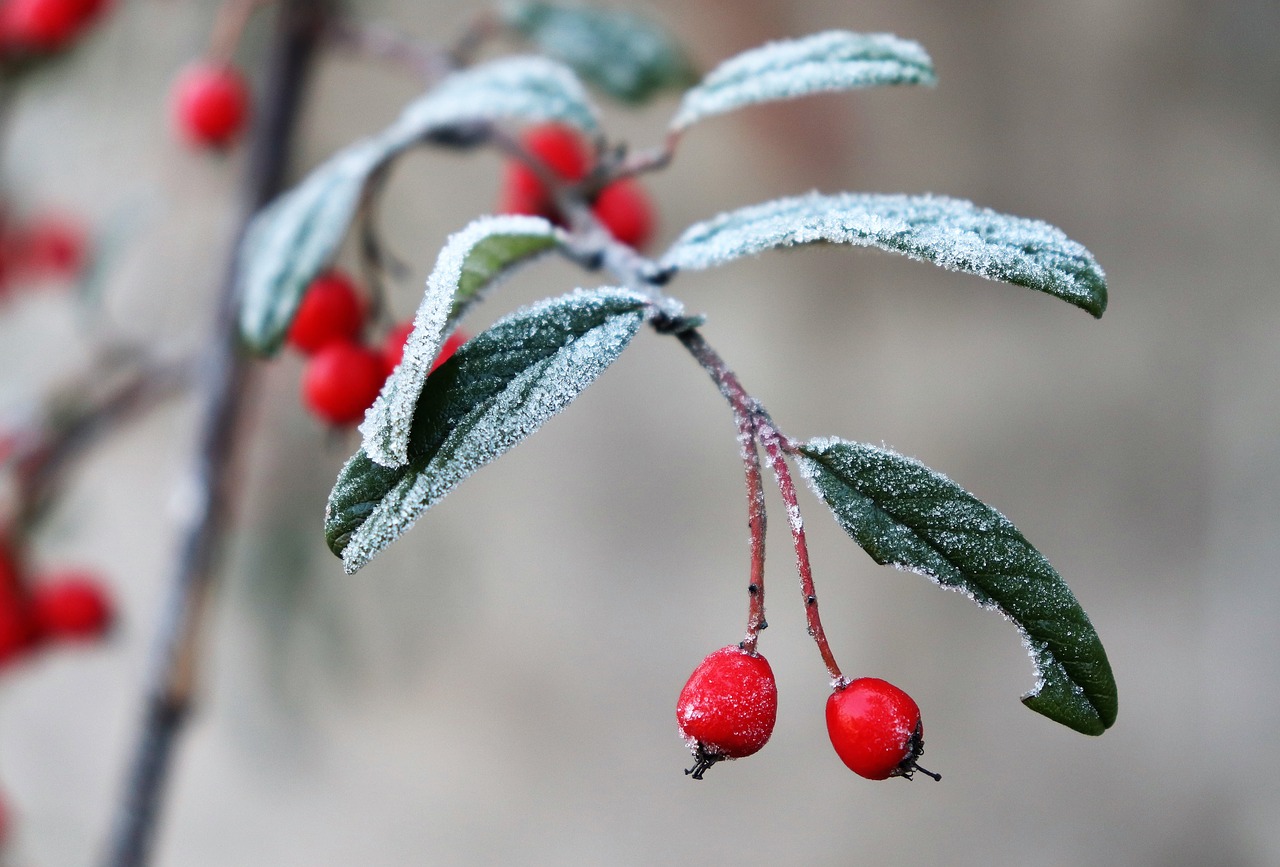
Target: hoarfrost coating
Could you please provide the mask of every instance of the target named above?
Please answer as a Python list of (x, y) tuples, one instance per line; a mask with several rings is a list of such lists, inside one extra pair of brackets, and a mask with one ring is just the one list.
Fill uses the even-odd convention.
[[(608, 289), (562, 296), (513, 313), (462, 347), (454, 357), (462, 367), (477, 359), (483, 364), (487, 336), (501, 329), (509, 337), (532, 336), (549, 324), (544, 318), (590, 309), (610, 310), (601, 323), (569, 338), (549, 356), (530, 364), (453, 422), (442, 442), (421, 468), (410, 469), (375, 503), (341, 550), (346, 571), (351, 574), (406, 531), (429, 508), (450, 492), (458, 483), (526, 438), (580, 394), (627, 346), (648, 314), (648, 298), (628, 290)], [(344, 482), (349, 469), (362, 455), (360, 451), (344, 469), (330, 499), (330, 509), (357, 491), (361, 479)]]
[(814, 192), (801, 196), (779, 199), (735, 210), (689, 227), (664, 255), (661, 264), (666, 268), (701, 270), (770, 249), (825, 241), (895, 252), (948, 269), (1020, 285), (1053, 295), (1100, 317), (1107, 303), (1105, 276), (1091, 253), (1057, 228), (1041, 221), (1001, 214), (968, 201), (930, 194), (916, 195), (859, 193), (825, 194)]
[(241, 331), (248, 343), (262, 353), (276, 350), (309, 282), (332, 263), (350, 227), (371, 176), (397, 156), (437, 131), (472, 123), (508, 119), (530, 122), (559, 121), (593, 134), (598, 128), (598, 114), (582, 85), (567, 66), (542, 57), (512, 57), (493, 61), (449, 76), (438, 87), (408, 105), (393, 124), (382, 131), (346, 147), (310, 173), (302, 183), (264, 208), (248, 227), (241, 258)]
[(730, 58), (717, 67), (685, 95), (669, 127), (677, 132), (704, 118), (758, 103), (791, 99), (817, 93), (886, 85), (917, 84), (932, 85), (935, 81), (931, 59), (920, 44), (888, 34), (862, 34), (845, 31), (827, 31), (797, 39), (772, 42)]
[[(457, 301), (473, 302), (481, 291), (492, 286), (517, 264), (551, 248), (556, 242), (556, 230), (547, 220), (531, 216), (483, 217), (451, 236), (439, 255), (434, 269), (428, 278), (424, 295), (415, 315), (413, 328), (406, 342), (402, 361), (387, 380), (360, 427), (365, 452), (375, 462), (391, 468), (408, 463), (408, 447), (414, 413), (425, 382), (445, 338), (450, 315)], [(492, 239), (513, 241), (505, 251), (484, 250), (485, 255), (477, 256), (477, 247)], [(465, 271), (477, 285), (469, 287), (468, 298), (458, 299)]]
[(801, 447), (796, 459), (810, 487), (829, 505), (839, 525), (878, 562), (921, 573), (945, 588), (958, 590), (982, 607), (996, 609), (1015, 624), (1037, 667), (1036, 685), (1022, 700), (1032, 709), (1084, 733), (1099, 734), (1115, 721), (1116, 690), (1106, 655), (1085, 612), (1056, 571), (1004, 516), (975, 498), (945, 476), (891, 450), (831, 438), (812, 440)]

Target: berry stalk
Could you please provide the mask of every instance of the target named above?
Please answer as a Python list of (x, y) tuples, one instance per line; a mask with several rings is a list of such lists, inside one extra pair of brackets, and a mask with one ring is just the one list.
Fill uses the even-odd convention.
[[(809, 633), (814, 639), (834, 686), (839, 689), (846, 683), (828, 643), (821, 621), (805, 534), (793, 478), (784, 456), (792, 449), (789, 441), (777, 429), (761, 404), (745, 390), (738, 378), (695, 328), (676, 329), (676, 337), (710, 375), (737, 415), (747, 416), (752, 433), (751, 452), (756, 441), (764, 447), (788, 513), (788, 523), (792, 534)], [(763, 570), (763, 541), (758, 548)]]

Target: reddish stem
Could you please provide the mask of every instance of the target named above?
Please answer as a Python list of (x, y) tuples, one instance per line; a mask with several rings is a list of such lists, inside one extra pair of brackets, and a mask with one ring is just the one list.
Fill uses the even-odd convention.
[(744, 639), (740, 646), (749, 653), (755, 654), (760, 630), (767, 627), (765, 619), (765, 587), (764, 580), (766, 516), (761, 468), (755, 440), (756, 428), (754, 415), (734, 405), (734, 414), (738, 429), (738, 438), (744, 470), (747, 491), (749, 542), (751, 560), (748, 590), (749, 594), (748, 622)]
[(766, 627), (764, 601), (764, 578), (766, 518), (761, 468), (756, 446), (758, 424), (762, 411), (756, 401), (746, 391), (736, 376), (694, 328), (678, 331), (677, 338), (710, 374), (731, 407), (738, 427), (738, 436), (747, 490), (751, 561), (750, 567), (748, 624), (744, 640), (740, 646), (750, 653), (755, 653), (759, 631)]
[(792, 534), (809, 635), (814, 638), (835, 689), (842, 689), (847, 683), (834, 657), (822, 626), (809, 557), (805, 532), (792, 477), (784, 455), (789, 448), (786, 440), (763, 412), (757, 423), (760, 440), (770, 460), (780, 492), (787, 510), (788, 522)]
[[(739, 422), (740, 437), (750, 437), (743, 446), (744, 457), (749, 451), (751, 460), (755, 460), (756, 480), (759, 476), (758, 457), (755, 452), (756, 440), (764, 447), (775, 475), (788, 515), (788, 522), (793, 538), (809, 633), (814, 639), (834, 686), (840, 689), (846, 682), (832, 652), (822, 627), (805, 534), (793, 480), (784, 456), (791, 449), (788, 441), (774, 425), (762, 405), (746, 391), (737, 377), (718, 354), (706, 342), (695, 328), (677, 329), (676, 337), (711, 376), (732, 407)], [(757, 565), (755, 558), (758, 552), (761, 578), (763, 574), (763, 495), (761, 490), (760, 499), (752, 501), (752, 509), (758, 504), (760, 512), (760, 543), (755, 545), (755, 529), (753, 525), (753, 576)], [(751, 470), (748, 466), (748, 484), (750, 489)], [(762, 598), (760, 616), (764, 617)]]

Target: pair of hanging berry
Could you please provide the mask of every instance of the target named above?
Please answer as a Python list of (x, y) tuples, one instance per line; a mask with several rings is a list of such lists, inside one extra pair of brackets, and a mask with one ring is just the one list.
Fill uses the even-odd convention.
[[(709, 654), (695, 670), (679, 695), (676, 711), (679, 732), (694, 756), (695, 765), (685, 772), (698, 781), (716, 762), (746, 757), (759, 751), (771, 737), (777, 714), (777, 689), (772, 669), (764, 656), (732, 644)], [(919, 766), (918, 760), (923, 751), (923, 729), (918, 705), (906, 692), (882, 679), (866, 677), (838, 684), (826, 703), (826, 720), (831, 744), (844, 764), (863, 778), (879, 780), (900, 776), (911, 780), (916, 770), (940, 781), (940, 776)]]
[[(316, 417), (333, 426), (349, 426), (358, 422), (377, 396), (386, 378), (402, 360), (405, 342), (413, 326), (412, 320), (401, 323), (388, 330), (379, 348), (360, 342), (367, 320), (367, 305), (353, 281), (340, 271), (332, 270), (318, 277), (308, 286), (286, 338), (288, 344), (309, 358), (302, 380), (302, 398), (305, 405)], [(462, 332), (455, 332), (444, 344), (434, 363), (433, 370), (449, 358), (466, 339)]]

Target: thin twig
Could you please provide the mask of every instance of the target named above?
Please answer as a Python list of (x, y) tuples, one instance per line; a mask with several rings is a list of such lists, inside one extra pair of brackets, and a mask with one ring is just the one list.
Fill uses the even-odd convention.
[[(195, 482), (196, 498), (173, 577), (170, 600), (162, 613), (147, 688), (139, 738), (103, 863), (109, 867), (138, 867), (147, 863), (175, 743), (191, 707), (200, 626), (213, 576), (214, 562), (230, 496), (230, 468), (248, 380), (248, 367), (238, 348), (235, 248), (229, 258), (212, 339), (198, 385), (203, 407)], [(281, 189), (296, 120), (315, 49), (330, 5), (324, 0), (282, 0), (276, 24), (259, 124), (254, 131), (244, 190), (244, 210), (240, 235), (250, 217)]]

